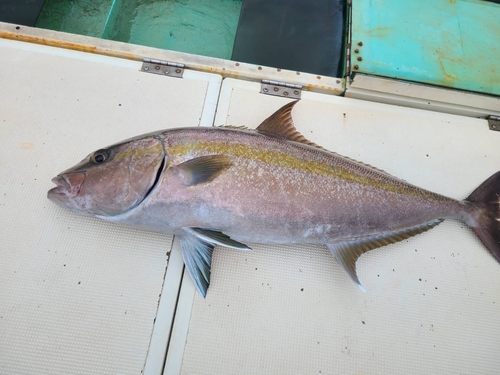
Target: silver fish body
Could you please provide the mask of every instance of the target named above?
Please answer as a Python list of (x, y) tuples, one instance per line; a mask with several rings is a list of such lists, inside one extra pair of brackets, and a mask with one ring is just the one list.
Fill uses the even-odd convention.
[[(375, 168), (323, 149), (307, 140), (295, 130), (290, 116), (294, 102), (283, 107), (261, 124), (256, 131), (227, 128), (188, 128), (167, 130), (135, 138), (98, 151), (71, 169), (62, 173), (53, 180), (58, 186), (47, 193), (50, 199), (63, 206), (107, 220), (180, 236), (184, 259), (188, 270), (201, 294), (205, 297), (209, 283), (212, 250), (216, 244), (243, 250), (248, 249), (244, 242), (293, 244), (300, 243), (325, 244), (355, 283), (363, 289), (355, 270), (356, 259), (366, 251), (405, 239), (428, 230), (448, 218), (464, 221), (473, 228), (493, 255), (500, 261), (500, 235), (498, 195), (500, 188), (500, 173), (495, 174), (476, 190), (467, 200), (459, 201), (419, 188)], [(110, 191), (120, 200), (109, 200)]]
[[(314, 147), (248, 131), (212, 128), (194, 128), (167, 131), (158, 135), (177, 152), (166, 157), (173, 162), (164, 172), (160, 186), (142, 205), (113, 218), (120, 222), (157, 231), (178, 234), (180, 228), (190, 227), (215, 228), (237, 240), (270, 243), (310, 243), (325, 244), (413, 226), (440, 218), (460, 218), (469, 209), (463, 203), (419, 188), (386, 174)], [(224, 148), (223, 153), (231, 158), (231, 167), (209, 183), (191, 184), (186, 182), (185, 173), (174, 166), (199, 157), (211, 157), (220, 145)], [(184, 150), (180, 156), (176, 148), (184, 148), (192, 144), (190, 150)]]

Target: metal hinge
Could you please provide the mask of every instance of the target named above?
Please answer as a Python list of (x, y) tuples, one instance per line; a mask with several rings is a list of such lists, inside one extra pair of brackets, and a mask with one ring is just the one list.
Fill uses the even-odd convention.
[(499, 131), (500, 131), (500, 116), (496, 116), (490, 115), (487, 119), (489, 127), (490, 130)]
[(141, 71), (168, 76), (182, 78), (185, 66), (183, 64), (161, 60), (146, 58), (144, 58), (142, 68), (141, 66)]
[(302, 85), (288, 83), (284, 82), (268, 80), (264, 79), (261, 83), (261, 89), (260, 93), (277, 96), (285, 97), (295, 99), (300, 99), (301, 97)]

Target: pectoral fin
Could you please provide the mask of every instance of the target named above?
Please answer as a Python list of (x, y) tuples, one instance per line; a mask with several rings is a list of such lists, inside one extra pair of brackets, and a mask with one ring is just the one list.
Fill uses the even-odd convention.
[(211, 230), (199, 228), (184, 228), (185, 231), (195, 236), (201, 240), (215, 245), (219, 245), (239, 250), (251, 250), (251, 248), (244, 244), (238, 242), (232, 239), (228, 236), (218, 231)]
[(396, 231), (388, 232), (365, 237), (358, 238), (352, 241), (342, 242), (327, 245), (332, 254), (356, 285), (364, 292), (366, 292), (358, 277), (356, 270), (356, 261), (362, 254), (376, 248), (400, 241), (424, 232), (434, 227), (443, 221), (442, 219), (437, 219), (430, 222)]
[(187, 270), (193, 281), (199, 293), (200, 293), (205, 299), (210, 282), (211, 264), (214, 245), (205, 242), (191, 235), (183, 235), (179, 237), (181, 246), (183, 259)]
[(212, 181), (232, 165), (232, 161), (230, 157), (225, 155), (210, 155), (195, 158), (175, 166), (180, 172), (181, 179), (186, 186), (191, 186)]

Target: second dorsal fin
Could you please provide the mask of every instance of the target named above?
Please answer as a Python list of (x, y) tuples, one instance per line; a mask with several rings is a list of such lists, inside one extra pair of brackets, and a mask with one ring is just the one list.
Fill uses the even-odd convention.
[(293, 101), (283, 106), (272, 115), (265, 120), (257, 127), (257, 131), (269, 134), (277, 135), (292, 141), (302, 143), (322, 149), (322, 147), (308, 140), (299, 132), (295, 129), (291, 115), (291, 111), (293, 107), (298, 101)]

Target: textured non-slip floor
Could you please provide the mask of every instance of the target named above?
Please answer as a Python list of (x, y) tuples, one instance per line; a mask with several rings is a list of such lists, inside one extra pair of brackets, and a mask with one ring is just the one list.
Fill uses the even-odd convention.
[[(242, 252), (221, 248), (215, 250), (211, 285), (206, 300), (195, 295), (181, 367), (181, 374), (495, 374), (499, 366), (500, 326), (496, 323), (500, 317), (500, 266), (464, 224), (449, 220), (430, 231), (403, 242), (367, 253), (358, 262), (359, 276), (367, 290), (365, 295), (349, 280), (324, 246), (269, 246), (252, 244), (253, 252)], [(489, 131), (486, 121), (307, 93), (291, 112), (297, 128), (309, 139), (333, 151), (372, 164), (419, 186), (457, 198), (464, 198), (484, 180), (500, 168), (500, 133)], [(281, 98), (271, 98), (259, 94), (259, 85), (225, 79), (215, 124), (248, 125), (252, 128), (287, 101)]]
[[(225, 78), (219, 93), (221, 77), (187, 70), (182, 80), (139, 72), (140, 63), (0, 39), (0, 294), (0, 374), (139, 374), (146, 367), (146, 374), (159, 374), (170, 331), (169, 324), (178, 302), (165, 369), (172, 374), (495, 374), (499, 368), (500, 326), (500, 267), (468, 228), (460, 222), (446, 221), (432, 230), (403, 242), (367, 253), (358, 261), (358, 273), (368, 293), (363, 294), (345, 275), (324, 246), (274, 246), (251, 244), (253, 252), (241, 252), (217, 247), (214, 254), (211, 285), (206, 300), (196, 294), (191, 280), (184, 274), (179, 298), (162, 283), (176, 262), (178, 279), (182, 270), (177, 241), (167, 236), (111, 224), (64, 210), (45, 199), (47, 190), (54, 186), (49, 180), (96, 149), (142, 133), (170, 127), (222, 124), (255, 126), (289, 100), (259, 94), (260, 84)], [(378, 167), (419, 186), (456, 198), (463, 198), (500, 167), (500, 133), (489, 130), (486, 121), (305, 92), (292, 113), (296, 126), (306, 137), (328, 149)], [(168, 250), (177, 248), (167, 260)]]
[(140, 374), (146, 360), (167, 264), (167, 253), (172, 247), (172, 237), (123, 227), (67, 211), (46, 200), (47, 190), (54, 186), (50, 181), (56, 174), (73, 165), (94, 150), (141, 133), (177, 126), (196, 126), (202, 122), (212, 124), (215, 109), (207, 95), (214, 75), (190, 72), (183, 80), (140, 73), (140, 63), (0, 39), (0, 218), (0, 374)]

